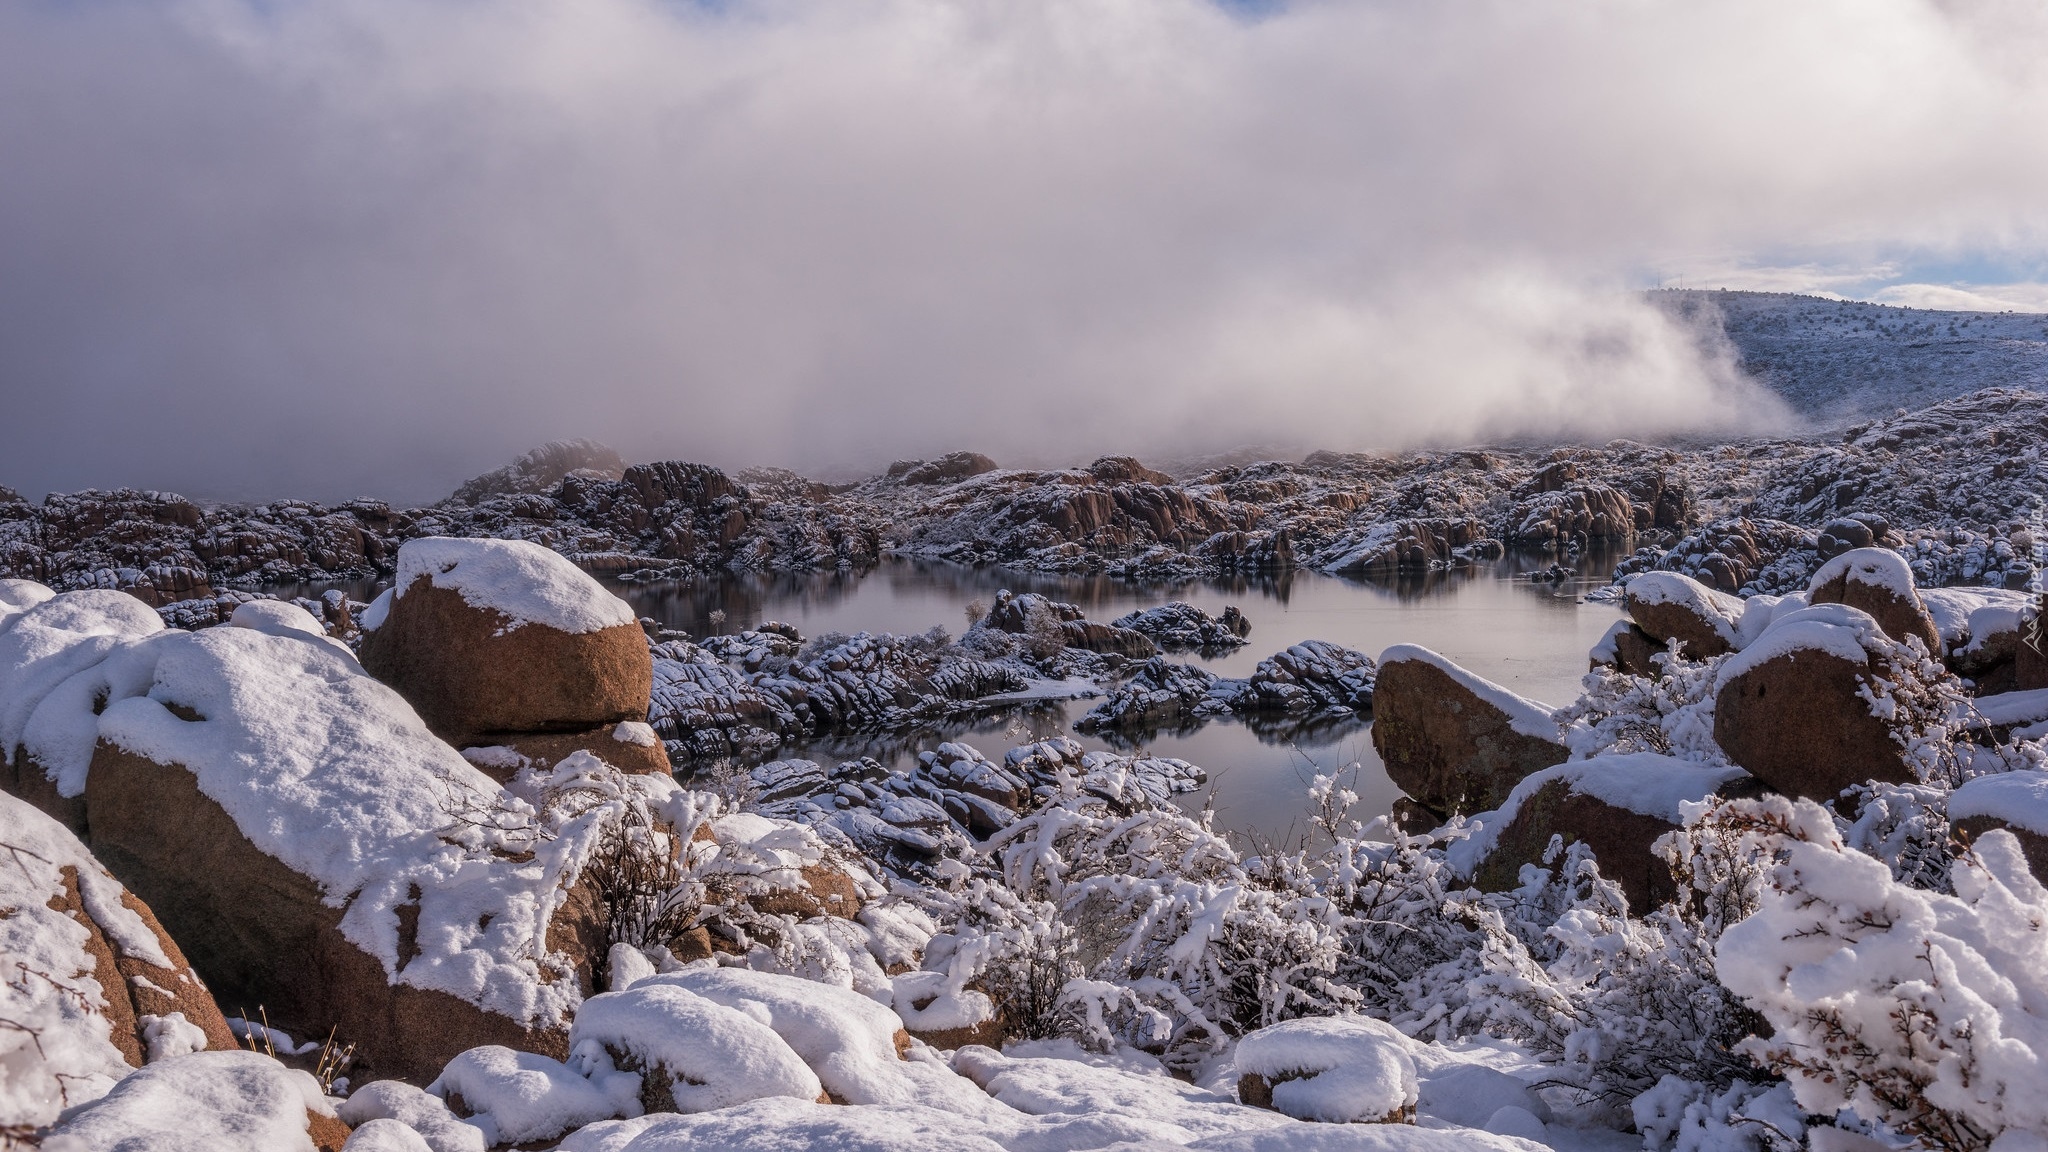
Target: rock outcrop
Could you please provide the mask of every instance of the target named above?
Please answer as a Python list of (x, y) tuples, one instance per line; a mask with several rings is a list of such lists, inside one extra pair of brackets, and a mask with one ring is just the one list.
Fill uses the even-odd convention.
[(645, 722), (652, 685), (652, 663), (644, 634), (628, 606), (558, 554), (522, 541), (427, 539), (410, 542), (399, 551), (398, 582), (367, 614), (361, 652), (364, 668), (402, 693), (434, 732), (456, 746), (514, 744), (519, 737), (536, 738), (522, 753), (531, 756), (588, 748), (602, 757), (634, 746), (611, 739), (620, 722)]
[(85, 792), (95, 853), (153, 908), (215, 990), (232, 1004), (265, 1005), (272, 1020), (301, 1035), (336, 1034), (356, 1044), (359, 1063), (388, 1075), (427, 1076), (461, 1050), (485, 1042), (564, 1053), (565, 1022), (578, 997), (575, 979), (536, 960), (534, 903), (561, 880), (544, 856), (493, 844), (491, 813), (501, 807), (499, 788), (430, 734), (404, 702), (324, 641), (229, 628), (166, 636), (150, 645), (155, 666), (146, 693), (111, 699), (102, 716)]
[(1373, 741), (1391, 779), (1412, 799), (1438, 815), (1469, 814), (1498, 808), (1525, 776), (1564, 761), (1568, 754), (1549, 710), (1468, 672), (1431, 651), (1409, 644), (1388, 649), (1380, 658), (1374, 701)]
[(1473, 879), (1485, 891), (1509, 891), (1519, 886), (1522, 865), (1544, 863), (1553, 837), (1560, 837), (1565, 848), (1582, 843), (1592, 852), (1603, 876), (1621, 885), (1633, 914), (1644, 915), (1678, 892), (1669, 868), (1652, 850), (1653, 843), (1684, 823), (1679, 804), (1719, 796), (1756, 794), (1755, 782), (1737, 767), (1704, 765), (1651, 753), (1605, 755), (1546, 769), (1523, 780), (1481, 834), (1489, 843)]
[(1713, 738), (1731, 759), (1775, 792), (1826, 801), (1845, 789), (1871, 779), (1904, 783), (1914, 778), (1901, 745), (1867, 693), (1876, 671), (1874, 656), (1890, 643), (1869, 615), (1843, 605), (1826, 605), (1789, 613), (1718, 670)]
[(1742, 599), (1718, 591), (1680, 573), (1656, 571), (1639, 574), (1625, 584), (1625, 606), (1633, 622), (1660, 650), (1675, 640), (1681, 645), (1679, 654), (1698, 661), (1732, 652), (1740, 643), (1740, 623), (1744, 608)]
[(1930, 655), (1940, 655), (1944, 648), (1934, 620), (1918, 594), (1912, 570), (1900, 553), (1884, 548), (1858, 548), (1841, 553), (1823, 565), (1810, 582), (1807, 600), (1811, 604), (1841, 603), (1868, 613), (1888, 636), (1900, 642), (1917, 638)]
[(9, 862), (0, 872), (0, 950), (10, 969), (4, 1000), (8, 1025), (39, 1032), (40, 1061), (9, 1063), (9, 1090), (0, 1096), (0, 1128), (49, 1124), (61, 1107), (91, 1101), (132, 1069), (194, 1051), (233, 1049), (237, 1043), (212, 995), (146, 904), (123, 887), (66, 828), (17, 798), (0, 793), (0, 852)]

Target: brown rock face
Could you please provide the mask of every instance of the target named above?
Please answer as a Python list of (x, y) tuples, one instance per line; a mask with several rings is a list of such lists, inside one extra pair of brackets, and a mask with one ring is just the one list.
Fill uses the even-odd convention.
[(59, 794), (56, 784), (36, 757), (24, 749), (17, 752), (12, 773), (6, 777), (7, 790), (39, 809), (82, 839), (88, 834), (84, 796), (66, 797)]
[(1509, 715), (1436, 666), (1420, 660), (1395, 660), (1381, 663), (1373, 698), (1373, 740), (1392, 780), (1413, 799), (1437, 814), (1469, 814), (1498, 808), (1520, 780), (1534, 772), (1566, 761), (1569, 751), (1560, 743), (1514, 730)]
[(831, 916), (848, 919), (856, 917), (863, 908), (863, 902), (853, 877), (828, 864), (804, 866), (799, 872), (807, 888), (796, 890), (783, 890), (753, 896), (748, 902), (756, 911), (766, 915), (789, 915), (802, 920), (818, 916)]
[[(1659, 642), (1639, 626), (1632, 623), (1612, 637), (1612, 644), (1614, 651), (1613, 668), (1628, 675), (1653, 678), (1663, 675), (1663, 670), (1651, 658), (1666, 651), (1665, 645)], [(1601, 665), (1596, 661), (1592, 666), (1597, 668)]]
[[(1888, 636), (1901, 642), (1918, 637), (1928, 653), (1938, 655), (1944, 650), (1933, 618), (1911, 584), (1911, 571), (1897, 553), (1878, 549), (1858, 549), (1842, 554), (1830, 568), (1839, 568), (1830, 579), (1813, 584), (1809, 590), (1809, 604), (1841, 603), (1868, 613)], [(1902, 578), (1907, 586), (1903, 593), (1893, 586)], [(1877, 579), (1879, 575), (1892, 576), (1891, 582)], [(1856, 562), (1868, 556), (1868, 563)]]
[(231, 1050), (238, 1045), (212, 995), (148, 907), (130, 892), (122, 892), (122, 904), (139, 916), (172, 966), (167, 968), (121, 950), (117, 937), (109, 934), (90, 915), (81, 894), (75, 869), (67, 865), (63, 870), (64, 893), (49, 906), (65, 913), (88, 929), (87, 952), (94, 960), (93, 976), (107, 997), (104, 1013), (111, 1025), (111, 1040), (132, 1067), (142, 1067), (148, 1054), (141, 1016), (165, 1016), (177, 1012), (205, 1033), (208, 1050)]
[[(1651, 849), (1661, 836), (1678, 829), (1676, 823), (1615, 805), (1591, 794), (1575, 791), (1568, 780), (1553, 780), (1524, 801), (1474, 875), (1474, 883), (1484, 891), (1508, 891), (1517, 888), (1522, 865), (1542, 862), (1553, 834), (1561, 837), (1565, 847), (1584, 842), (1592, 851), (1602, 875), (1622, 886), (1632, 913), (1641, 916), (1663, 904), (1679, 891), (1667, 865)], [(1718, 790), (1719, 795), (1755, 795), (1762, 791), (1751, 778), (1738, 778)]]
[(1850, 786), (1872, 779), (1903, 783), (1912, 779), (1901, 750), (1882, 721), (1871, 714), (1869, 702), (1858, 696), (1859, 679), (1868, 666), (1821, 650), (1797, 649), (1768, 660), (1726, 682), (1717, 694), (1714, 737), (1731, 759), (1768, 787), (1784, 795), (1828, 801)]
[[(429, 1080), (457, 1053), (484, 1043), (563, 1057), (567, 1054), (566, 1031), (528, 1028), (448, 994), (390, 982), (380, 961), (351, 943), (339, 929), (343, 910), (324, 905), (318, 884), (251, 845), (226, 811), (200, 791), (192, 773), (179, 765), (165, 766), (104, 743), (95, 751), (87, 786), (95, 852), (111, 871), (150, 905), (224, 1001), (236, 1007), (264, 1005), (272, 1022), (298, 1035), (325, 1036), (332, 1027), (339, 1041), (356, 1043), (358, 1079), (380, 1076)], [(400, 955), (406, 954), (402, 908)]]
[[(1672, 640), (1680, 641), (1682, 655), (1694, 661), (1726, 654), (1734, 649), (1724, 633), (1725, 618), (1711, 612), (1715, 594), (1713, 590), (1688, 577), (1671, 573), (1652, 573), (1638, 579), (1654, 580), (1666, 594), (1659, 596), (1625, 595), (1625, 607), (1638, 628), (1661, 650)], [(1680, 581), (1694, 594), (1690, 597), (1669, 595), (1667, 585)]]
[(498, 743), (494, 734), (576, 732), (628, 720), (645, 721), (652, 684), (652, 661), (643, 632), (635, 625), (625, 624), (576, 635), (531, 622), (506, 630), (507, 618), (494, 610), (471, 607), (456, 590), (437, 588), (423, 576), (392, 602), (383, 626), (365, 634), (360, 654), (365, 669), (403, 694), (434, 733), (458, 746)]

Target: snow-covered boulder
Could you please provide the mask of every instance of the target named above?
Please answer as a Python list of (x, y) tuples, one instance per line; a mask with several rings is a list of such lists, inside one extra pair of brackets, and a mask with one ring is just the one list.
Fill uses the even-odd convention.
[(1362, 1017), (1302, 1018), (1249, 1032), (1239, 1040), (1235, 1058), (1240, 1099), (1248, 1105), (1271, 1108), (1297, 1119), (1338, 1123), (1413, 1122), (1419, 1091), (1415, 1064), (1408, 1050), (1414, 1043), (1387, 1023)]
[(77, 675), (88, 672), (130, 641), (165, 630), (160, 617), (145, 604), (124, 592), (90, 589), (43, 598), (17, 588), (14, 597), (29, 606), (0, 622), (0, 758), (9, 764), (0, 781), (78, 832), (86, 826), (77, 778), (58, 778), (60, 768), (22, 746), (32, 717), (44, 700)]
[(148, 908), (120, 885), (67, 829), (20, 799), (0, 794), (0, 919), (0, 952), (11, 970), (0, 984), (0, 1127), (48, 1124), (64, 1108), (97, 1098), (136, 1067), (191, 1051), (234, 1048), (236, 1042), (212, 996)]
[(2044, 883), (2048, 883), (2048, 772), (2017, 771), (1981, 776), (1966, 782), (1949, 795), (1947, 814), (1954, 827), (1973, 841), (1996, 828), (2010, 832), (2016, 839), (2031, 871)]
[(1397, 645), (1381, 655), (1373, 698), (1373, 741), (1391, 779), (1413, 800), (1439, 815), (1466, 814), (1497, 808), (1525, 776), (1563, 761), (1569, 756), (1549, 709), (1473, 674), (1432, 651), (1414, 645)]
[(220, 628), (155, 637), (147, 647), (151, 668), (105, 705), (85, 788), (95, 853), (152, 907), (221, 994), (266, 1007), (272, 1020), (305, 1035), (336, 1034), (356, 1044), (359, 1065), (384, 1074), (430, 1076), (457, 1052), (487, 1042), (564, 1055), (566, 1021), (580, 995), (569, 957), (551, 954), (548, 930), (568, 878), (558, 853), (494, 830), (520, 812), (502, 790), (429, 732), (403, 700), (322, 638)]
[(763, 1022), (814, 1071), (824, 1091), (835, 1101), (854, 1104), (913, 1103), (919, 1100), (919, 1087), (903, 1070), (902, 1056), (911, 1044), (900, 1019), (892, 1010), (850, 989), (782, 975), (737, 968), (694, 967), (642, 980), (631, 991), (670, 986)]
[(589, 732), (607, 739), (620, 721), (645, 722), (652, 684), (652, 659), (631, 608), (562, 556), (538, 545), (516, 540), (425, 538), (409, 542), (399, 550), (394, 586), (364, 614), (363, 667), (404, 695), (433, 731), (456, 745), (501, 744), (506, 734)]
[(1867, 779), (1906, 783), (1914, 778), (1901, 745), (1868, 688), (1878, 659), (1897, 646), (1868, 614), (1846, 605), (1832, 604), (1802, 609), (1776, 619), (1768, 630), (1717, 669), (1714, 739), (1731, 759), (1777, 793), (1826, 800)]
[(494, 1146), (552, 1140), (587, 1124), (636, 1113), (643, 1079), (609, 1070), (589, 1077), (550, 1057), (489, 1044), (465, 1051), (450, 1062), (427, 1090), (445, 1100), (451, 1116), (460, 1117), (480, 1132), (486, 1145)]
[(616, 1075), (638, 1075), (637, 1102), (645, 1112), (701, 1112), (777, 1095), (809, 1102), (819, 1100), (824, 1092), (819, 1077), (767, 1022), (739, 1007), (715, 1001), (665, 978), (652, 978), (621, 991), (594, 995), (579, 1011), (571, 1037), (573, 1060), (597, 1082), (610, 1087)]
[(8, 578), (0, 580), (0, 630), (4, 630), (11, 619), (30, 608), (53, 597), (56, 593), (46, 586), (32, 580)]
[(1944, 649), (1935, 621), (1917, 591), (1911, 567), (1899, 553), (1887, 548), (1856, 548), (1831, 559), (1817, 571), (1808, 586), (1808, 604), (1842, 603), (1867, 612), (1887, 635), (1901, 643), (1917, 637), (1928, 653), (1939, 656)]
[(1943, 658), (1951, 670), (1973, 682), (1976, 695), (1989, 696), (2017, 689), (2017, 662), (2035, 602), (2031, 594), (2001, 589), (1979, 588), (1922, 588), (1918, 593), (1941, 637)]
[(351, 1135), (311, 1074), (282, 1065), (272, 1057), (245, 1051), (208, 1051), (157, 1062), (129, 1076), (100, 1099), (70, 1115), (42, 1140), (44, 1152), (155, 1152), (159, 1150), (203, 1149), (213, 1152), (339, 1152)]
[(1697, 660), (1725, 654), (1740, 646), (1739, 623), (1743, 614), (1743, 599), (1716, 590), (1682, 573), (1653, 570), (1630, 578), (1625, 588), (1625, 605), (1632, 620), (1661, 648), (1675, 640), (1681, 644), (1681, 655)]
[(1615, 622), (1588, 653), (1589, 669), (1611, 668), (1629, 675), (1655, 678), (1664, 672), (1653, 658), (1667, 648), (1630, 619), (1625, 618)]
[[(395, 1132), (386, 1139), (381, 1133), (390, 1128), (402, 1128), (430, 1152), (485, 1152), (490, 1144), (481, 1128), (453, 1114), (443, 1099), (400, 1080), (373, 1081), (354, 1088), (336, 1108), (339, 1118), (356, 1129), (351, 1141), (366, 1137), (380, 1141), (374, 1152), (386, 1152), (381, 1143), (387, 1139), (403, 1152), (418, 1152)], [(351, 1143), (349, 1152), (367, 1152)]]
[(1552, 836), (1561, 837), (1564, 847), (1583, 842), (1591, 849), (1603, 876), (1620, 884), (1637, 916), (1661, 904), (1676, 891), (1668, 867), (1651, 851), (1655, 840), (1683, 825), (1682, 804), (1754, 788), (1754, 783), (1739, 767), (1700, 764), (1651, 752), (1607, 755), (1548, 768), (1523, 780), (1498, 812), (1481, 817), (1482, 828), (1464, 850), (1482, 855), (1473, 877), (1481, 889), (1507, 892), (1518, 886), (1521, 866), (1545, 862)]
[(1150, 637), (1164, 650), (1169, 652), (1233, 650), (1243, 645), (1250, 630), (1248, 621), (1235, 606), (1226, 607), (1220, 617), (1212, 617), (1193, 605), (1178, 600), (1146, 609), (1131, 612), (1113, 621), (1113, 626), (1138, 632)]

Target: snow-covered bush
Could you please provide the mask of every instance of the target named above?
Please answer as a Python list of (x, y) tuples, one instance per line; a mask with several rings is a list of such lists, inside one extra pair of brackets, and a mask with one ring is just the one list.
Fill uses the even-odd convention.
[(1680, 657), (1676, 640), (1667, 652), (1651, 656), (1665, 671), (1657, 678), (1634, 676), (1607, 667), (1594, 670), (1582, 679), (1582, 697), (1556, 714), (1564, 741), (1578, 760), (1612, 752), (1650, 752), (1711, 764), (1726, 764), (1728, 759), (1713, 739), (1715, 684), (1720, 657), (1695, 662)]
[(1951, 896), (1902, 884), (1883, 861), (1850, 848), (1828, 811), (1810, 802), (1773, 798), (1742, 803), (1774, 858), (1756, 913), (1724, 934), (1716, 954), (1722, 979), (1770, 1022), (1771, 1037), (1746, 1040), (1741, 1051), (1788, 1079), (1802, 1108), (1828, 1115), (1844, 1108), (1931, 1148), (1976, 1151), (2008, 1131), (2048, 1138), (2048, 1094), (2042, 1091), (2044, 1065), (2048, 1065), (2048, 893), (2028, 870), (2016, 839), (2002, 830), (1988, 833), (1953, 863)]

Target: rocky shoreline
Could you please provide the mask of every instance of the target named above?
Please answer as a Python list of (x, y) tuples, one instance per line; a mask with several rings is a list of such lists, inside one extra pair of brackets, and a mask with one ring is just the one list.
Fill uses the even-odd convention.
[(429, 508), (397, 509), (376, 501), (201, 505), (169, 493), (126, 490), (53, 495), (36, 505), (0, 488), (0, 574), (62, 589), (119, 588), (160, 607), (283, 582), (389, 579), (402, 543), (427, 536), (492, 537), (535, 541), (593, 571), (644, 581), (737, 571), (865, 571), (886, 554), (1148, 580), (1307, 568), (1366, 580), (1454, 567), (1516, 549), (1571, 556), (1595, 545), (1638, 549), (1623, 570), (1680, 570), (1726, 592), (1793, 590), (1835, 550), (1878, 541), (1909, 553), (1922, 583), (2022, 586), (2032, 577), (2043, 491), (2048, 398), (2024, 389), (1993, 388), (1835, 434), (1667, 448), (1618, 440), (1600, 447), (1449, 449), (1379, 456), (1317, 452), (1298, 462), (1266, 461), (1171, 478), (1127, 457), (1106, 457), (1078, 470), (1013, 470), (971, 452), (898, 465), (857, 485), (827, 486), (775, 468), (729, 474), (697, 463), (624, 464), (611, 450), (581, 441), (546, 445)]

